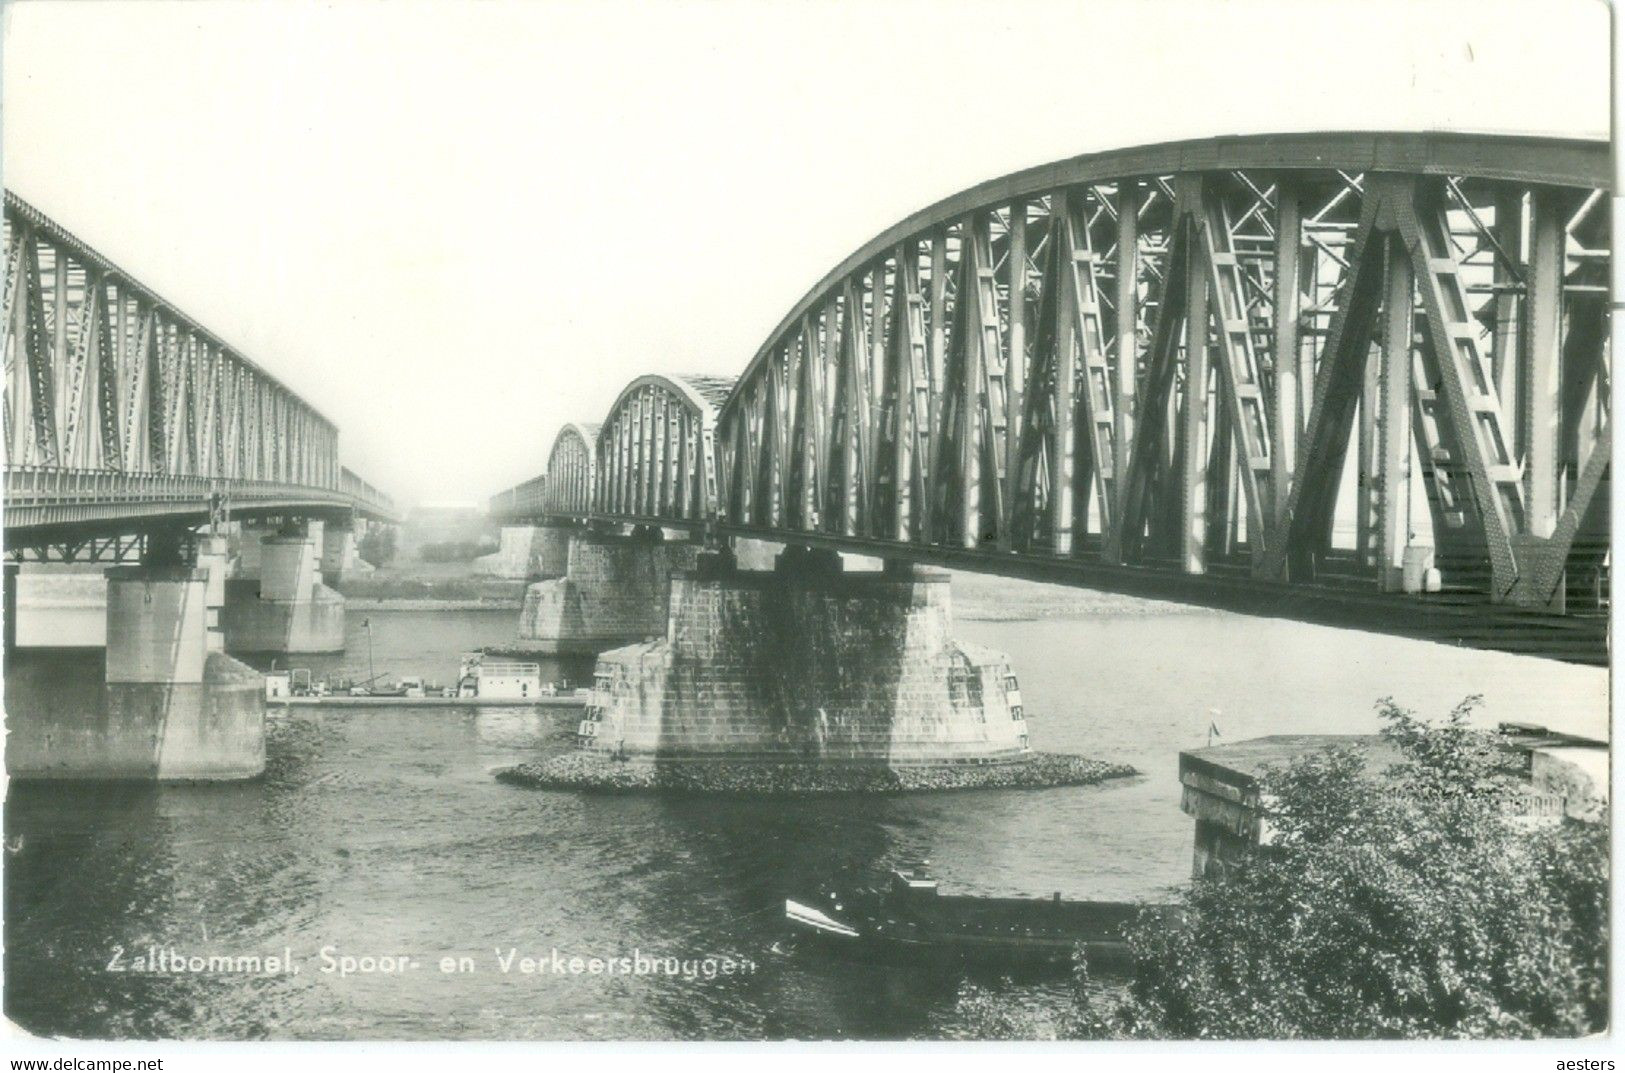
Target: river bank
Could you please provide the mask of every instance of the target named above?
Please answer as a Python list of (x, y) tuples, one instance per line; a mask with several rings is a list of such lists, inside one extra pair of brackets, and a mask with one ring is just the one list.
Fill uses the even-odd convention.
[(349, 610), (378, 612), (401, 611), (517, 611), (522, 608), (523, 598), (488, 597), (353, 597), (346, 595), (346, 605)]
[(1019, 760), (995, 763), (891, 768), (873, 765), (830, 765), (714, 760), (667, 762), (614, 761), (602, 756), (578, 751), (497, 770), (496, 780), (525, 788), (611, 793), (656, 792), (674, 794), (777, 797), (846, 794), (883, 794), (980, 789), (1031, 789), (1086, 785), (1140, 774), (1134, 767), (1072, 755), (1034, 752)]
[(469, 573), (466, 564), (414, 564), (413, 569), (383, 568), (369, 575), (347, 578), (339, 586), (349, 609), (366, 611), (485, 610), (520, 610), (528, 583), (523, 580), (488, 578)]
[[(1074, 619), (1101, 616), (1156, 617), (1187, 614), (1213, 614), (1210, 609), (1085, 589), (1075, 589), (964, 571), (952, 571), (955, 617), (967, 621), (1028, 621), (1036, 619)], [(465, 564), (415, 564), (410, 571), (387, 568), (368, 576), (345, 580), (340, 589), (352, 609), (370, 611), (471, 610), (521, 610), (529, 581), (483, 577), (469, 573)]]

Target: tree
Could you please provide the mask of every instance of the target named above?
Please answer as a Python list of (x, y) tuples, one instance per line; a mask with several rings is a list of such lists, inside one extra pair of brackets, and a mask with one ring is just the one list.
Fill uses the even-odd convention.
[(1403, 760), (1378, 771), (1354, 748), (1337, 747), (1300, 758), (1262, 779), (1273, 838), (1245, 858), (1190, 884), (1174, 919), (1147, 912), (1128, 932), (1135, 967), (1123, 993), (1091, 986), (1085, 966), (1074, 976), (1070, 1009), (1046, 1014), (1011, 1009), (997, 996), (972, 984), (961, 997), (961, 1010), (980, 1037), (1325, 1038), (1445, 1038), (1566, 1037), (1599, 1031), (1606, 1026), (1608, 851), (1606, 826), (1566, 821), (1558, 827), (1530, 828), (1511, 818), (1506, 797), (1522, 783), (1506, 752), (1468, 721), (1480, 698), (1470, 696), (1439, 724), (1426, 723), (1388, 699), (1377, 702), (1386, 737)]
[(1131, 999), (1115, 1022), (1125, 1033), (1198, 1038), (1455, 1038), (1574, 1036), (1602, 1029), (1606, 1016), (1607, 841), (1605, 828), (1587, 823), (1532, 830), (1513, 821), (1505, 803), (1517, 779), (1491, 738), (1468, 724), (1479, 697), (1469, 697), (1441, 725), (1428, 724), (1386, 698), (1378, 703), (1386, 737), (1405, 759), (1384, 772), (1371, 772), (1361, 754), (1344, 747), (1305, 757), (1263, 779), (1274, 835), (1272, 843), (1190, 888), (1180, 925), (1143, 920), (1130, 936), (1136, 959)]
[(394, 527), (375, 528), (364, 534), (359, 542), (357, 552), (358, 556), (375, 567), (383, 567), (393, 559), (396, 552), (396, 537)]

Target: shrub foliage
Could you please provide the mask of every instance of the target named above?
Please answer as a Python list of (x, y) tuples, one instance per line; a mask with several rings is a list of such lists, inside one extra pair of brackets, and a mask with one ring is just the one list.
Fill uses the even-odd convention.
[[(1519, 824), (1505, 804), (1517, 777), (1507, 770), (1508, 754), (1468, 723), (1479, 698), (1471, 696), (1439, 723), (1428, 724), (1386, 698), (1378, 704), (1385, 735), (1405, 759), (1387, 770), (1372, 770), (1358, 751), (1335, 747), (1266, 774), (1262, 785), (1274, 834), (1270, 844), (1188, 887), (1178, 924), (1145, 915), (1129, 934), (1135, 964), (1127, 995), (1104, 1001), (1081, 970), (1074, 991), (1077, 1009), (1047, 1023), (1042, 1033), (1077, 1037), (1140, 1036), (1167, 1038), (1458, 1038), (1569, 1037), (1602, 1030), (1607, 1016), (1607, 827), (1569, 821), (1553, 828)], [(986, 1033), (1032, 1035), (1032, 1026), (1002, 1025), (986, 994), (971, 996), (970, 1011)]]

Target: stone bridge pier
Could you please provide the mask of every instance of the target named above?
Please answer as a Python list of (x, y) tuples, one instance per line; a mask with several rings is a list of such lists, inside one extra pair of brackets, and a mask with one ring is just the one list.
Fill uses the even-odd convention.
[(225, 654), (219, 614), (225, 599), (227, 558), (223, 538), (200, 539), (194, 563), (185, 562), (177, 544), (154, 538), (143, 563), (106, 570), (106, 642), (100, 675), (86, 672), (97, 661), (98, 650), (49, 649), (35, 652), (7, 648), (7, 771), (18, 779), (230, 780), (258, 776), (265, 763), (263, 676)]
[(549, 550), (544, 537), (543, 559), (553, 556), (556, 564), (561, 544), (566, 548), (563, 576), (533, 583), (526, 592), (515, 650), (546, 654), (591, 654), (664, 633), (672, 574), (694, 566), (699, 549), (696, 545), (667, 540), (659, 529), (643, 528), (628, 536), (587, 530), (561, 534)]
[(344, 597), (324, 584), (321, 564), (327, 545), (322, 521), (244, 524), (241, 531), (237, 570), (226, 585), (222, 624), (227, 651), (250, 653), (317, 653), (341, 651), (344, 646)]
[(571, 530), (563, 527), (540, 525), (506, 525), (501, 528), (499, 550), (475, 561), (476, 572), (495, 578), (519, 580), (559, 578), (567, 573)]
[(838, 553), (790, 545), (781, 552), (772, 571), (740, 570), (733, 551), (704, 552), (694, 568), (672, 577), (667, 630), (661, 638), (607, 652), (598, 661), (594, 699), (587, 713), (587, 749), (631, 760), (721, 760), (863, 764), (890, 767), (932, 767), (1019, 759), (1028, 753), (1027, 727), (1017, 685), (1006, 655), (953, 639), (949, 576), (895, 561), (878, 570), (846, 571)]

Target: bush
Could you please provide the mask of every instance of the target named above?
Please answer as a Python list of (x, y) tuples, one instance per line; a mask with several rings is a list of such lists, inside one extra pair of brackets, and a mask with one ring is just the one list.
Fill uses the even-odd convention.
[(357, 553), (360, 558), (375, 567), (384, 567), (395, 557), (397, 540), (394, 526), (386, 526), (371, 530), (363, 535), (358, 544)]
[(1265, 777), (1275, 840), (1245, 860), (1191, 886), (1181, 926), (1143, 921), (1131, 937), (1136, 959), (1131, 1001), (1115, 1022), (1121, 1032), (1185, 1038), (1464, 1038), (1574, 1036), (1602, 1029), (1606, 1018), (1607, 845), (1605, 828), (1575, 823), (1532, 831), (1509, 821), (1502, 798), (1514, 782), (1501, 749), (1467, 723), (1477, 697), (1459, 704), (1441, 725), (1430, 725), (1386, 699), (1378, 703), (1386, 737), (1406, 759), (1385, 773), (1369, 773), (1360, 754), (1340, 748), (1304, 758)]
[(1188, 887), (1176, 923), (1146, 912), (1128, 933), (1135, 964), (1125, 992), (1114, 996), (1093, 985), (1080, 964), (1066, 1011), (1036, 1014), (972, 984), (961, 993), (960, 1013), (980, 1038), (1484, 1038), (1571, 1037), (1604, 1030), (1607, 1013), (1608, 842), (1605, 825), (1565, 821), (1561, 826), (1530, 829), (1508, 819), (1503, 796), (1521, 781), (1493, 740), (1467, 722), (1479, 697), (1459, 704), (1441, 724), (1428, 724), (1386, 699), (1378, 703), (1386, 737), (1405, 759), (1386, 771), (1370, 771), (1362, 754), (1344, 746), (1323, 751), (1266, 774), (1262, 787), (1275, 834), (1270, 844)]
[(455, 562), (467, 562), (498, 550), (498, 545), (482, 541), (445, 541), (421, 545), (418, 556), (422, 561), (438, 563)]

